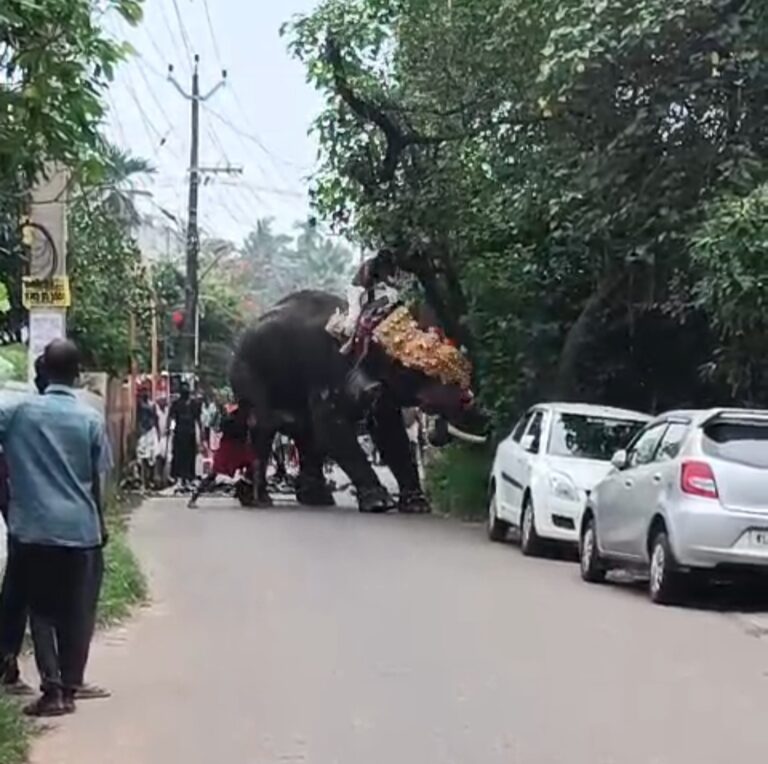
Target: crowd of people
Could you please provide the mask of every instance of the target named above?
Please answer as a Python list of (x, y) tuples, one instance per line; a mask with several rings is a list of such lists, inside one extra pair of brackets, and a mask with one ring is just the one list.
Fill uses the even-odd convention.
[(8, 551), (0, 599), (0, 687), (12, 694), (33, 694), (33, 689), (22, 680), (18, 662), (28, 621), (42, 690), (40, 696), (24, 709), (29, 716), (57, 716), (74, 712), (76, 699), (106, 697), (109, 693), (84, 681), (104, 570), (103, 550), (109, 540), (104, 514), (103, 485), (113, 462), (103, 416), (76, 396), (75, 385), (80, 372), (79, 350), (71, 341), (57, 340), (50, 344), (35, 365), (37, 394), (0, 407), (0, 445), (3, 451), (2, 510), (8, 532)]
[(195, 508), (200, 495), (214, 488), (220, 476), (234, 477), (239, 474), (250, 474), (254, 467), (255, 457), (249, 443), (249, 423), (247, 413), (234, 403), (224, 403), (214, 394), (192, 395), (189, 385), (183, 384), (171, 405), (162, 396), (154, 403), (146, 389), (140, 393), (137, 406), (137, 461), (143, 489), (160, 489), (170, 485), (176, 493), (191, 494), (189, 506)]

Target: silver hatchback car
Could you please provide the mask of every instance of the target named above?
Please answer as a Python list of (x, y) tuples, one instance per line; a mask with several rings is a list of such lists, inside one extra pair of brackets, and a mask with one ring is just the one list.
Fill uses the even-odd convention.
[(679, 597), (681, 579), (686, 572), (727, 568), (768, 571), (768, 411), (719, 409), (715, 410), (670, 412), (653, 420), (634, 439), (626, 451), (618, 451), (612, 459), (614, 470), (597, 486), (589, 497), (580, 528), (580, 555), (582, 579), (591, 582), (601, 582), (611, 567), (642, 567), (650, 570), (650, 596), (655, 602), (670, 603)]

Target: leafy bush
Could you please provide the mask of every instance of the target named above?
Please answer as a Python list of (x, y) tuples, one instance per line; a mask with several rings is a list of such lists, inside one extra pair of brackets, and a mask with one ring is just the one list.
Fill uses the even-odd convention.
[(752, 405), (762, 405), (768, 398), (768, 320), (765, 315), (768, 304), (768, 184), (763, 184), (746, 196), (726, 196), (711, 206), (708, 217), (693, 238), (691, 256), (697, 278), (693, 294), (697, 305), (709, 318), (720, 342), (707, 371), (716, 378), (721, 378), (727, 383), (734, 398)]
[(0, 359), (6, 363), (9, 372), (8, 379), (12, 381), (16, 381), (23, 382), (27, 380), (28, 369), (27, 364), (27, 347), (21, 344), (14, 344), (0, 347)]
[(453, 444), (433, 453), (427, 465), (426, 474), (427, 491), (437, 511), (467, 520), (480, 520), (485, 518), (486, 513), (488, 481), (493, 455), (489, 449), (469, 446), (461, 444)]

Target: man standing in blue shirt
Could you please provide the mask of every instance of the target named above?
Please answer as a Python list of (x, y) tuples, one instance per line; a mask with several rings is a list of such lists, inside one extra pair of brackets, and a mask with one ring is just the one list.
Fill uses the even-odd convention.
[[(36, 661), (42, 678), (42, 696), (25, 710), (32, 716), (51, 716), (74, 712), (75, 693), (82, 684), (92, 631), (88, 573), (102, 563), (102, 548), (106, 540), (101, 497), (100, 467), (105, 463), (106, 435), (103, 417), (77, 399), (73, 388), (79, 373), (79, 353), (74, 343), (58, 339), (46, 348), (44, 361), (50, 383), (44, 395), (33, 397), (0, 412), (0, 443), (4, 450), (11, 479), (11, 494), (7, 523), (19, 557), (19, 568), (32, 619)], [(45, 633), (48, 628), (53, 630), (57, 639), (35, 639), (35, 632)]]
[[(14, 539), (8, 534), (7, 541), (7, 555), (0, 596), (0, 687), (6, 693), (18, 695), (32, 694), (32, 689), (22, 681), (18, 662), (18, 658), (21, 651), (28, 618), (28, 611)], [(2, 456), (0, 475), (0, 494), (3, 498), (0, 502), (0, 509), (7, 528), (9, 498), (10, 494), (8, 486), (9, 478), (4, 454)], [(39, 394), (43, 394), (48, 385), (47, 375), (44, 370), (42, 355), (35, 360), (35, 385)]]

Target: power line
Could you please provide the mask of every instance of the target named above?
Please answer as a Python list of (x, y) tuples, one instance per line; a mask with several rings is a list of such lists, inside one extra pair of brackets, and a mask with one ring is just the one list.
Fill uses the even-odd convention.
[(166, 112), (164, 107), (155, 93), (151, 85), (144, 69), (143, 60), (140, 56), (137, 56), (137, 67), (141, 77), (147, 88), (150, 97), (153, 101), (157, 109), (163, 117), (169, 129), (173, 130), (173, 124)]
[[(158, 3), (164, 24), (168, 33), (169, 37), (173, 42), (174, 51), (179, 49), (179, 48), (177, 39), (167, 14), (163, 0)], [(182, 41), (187, 51), (187, 57), (181, 56), (186, 66), (186, 69), (191, 72), (192, 68), (191, 60), (192, 58), (188, 41), (185, 38), (183, 32), (182, 37)], [(161, 54), (161, 60), (162, 60), (168, 57)]]
[(126, 134), (121, 121), (119, 117), (119, 113), (116, 107), (114, 99), (111, 92), (107, 89), (107, 96), (110, 106), (110, 112), (112, 116), (120, 138), (124, 146), (128, 145)]
[(207, 23), (216, 57), (220, 66), (222, 66), (222, 60), (218, 43), (212, 21), (208, 0), (203, 0)]
[(182, 40), (189, 58), (192, 59), (192, 48), (189, 36), (186, 29), (180, 9), (178, 4), (178, 0), (172, 0), (178, 24), (181, 34)]
[(230, 165), (231, 163), (223, 144), (217, 132), (208, 120), (206, 120), (206, 131), (215, 147), (220, 153), (222, 158), (227, 165)]
[(243, 225), (246, 228), (253, 228), (256, 219), (258, 221), (258, 214), (255, 215), (236, 195), (227, 195), (227, 202), (235, 207), (239, 214), (244, 215), (246, 219), (254, 222), (249, 222)]
[(254, 132), (246, 131), (239, 127), (226, 117), (212, 108), (208, 107), (208, 111), (217, 119), (232, 130), (242, 138), (249, 140), (253, 143), (270, 159), (271, 163), (287, 186), (291, 184), (277, 163), (279, 162), (285, 165), (298, 166), (279, 157), (267, 147), (260, 137)]
[[(254, 162), (254, 164), (265, 184), (270, 184), (273, 179), (269, 176), (258, 162)], [(251, 148), (247, 145), (242, 135), (235, 131), (235, 137), (239, 140), (244, 152), (249, 155), (251, 154)], [(258, 204), (262, 204), (261, 199)]]
[(255, 193), (259, 192), (277, 196), (282, 196), (291, 198), (304, 199), (306, 194), (288, 189), (284, 189), (261, 185), (251, 184), (246, 181), (234, 181), (230, 182), (224, 181), (221, 185), (241, 186)]
[[(164, 61), (167, 57), (167, 51), (163, 52), (150, 30), (149, 25), (145, 23), (141, 25), (149, 41), (157, 56), (159, 61)], [(164, 78), (165, 75), (158, 71), (155, 73)], [(151, 65), (147, 60), (147, 65), (152, 69)], [(139, 57), (144, 58), (140, 54), (136, 53)]]
[(156, 94), (144, 70), (142, 63), (143, 59), (137, 58), (139, 73), (156, 108), (162, 116), (166, 124), (166, 127), (160, 139), (160, 146), (166, 147), (171, 154), (177, 158), (181, 158), (174, 145), (168, 142), (168, 138), (177, 132), (173, 122), (169, 117), (163, 105)]
[(126, 70), (126, 80), (125, 84), (126, 90), (133, 101), (136, 107), (148, 138), (153, 152), (156, 159), (158, 158), (159, 149), (165, 144), (165, 138), (162, 132), (158, 129), (147, 115)]

